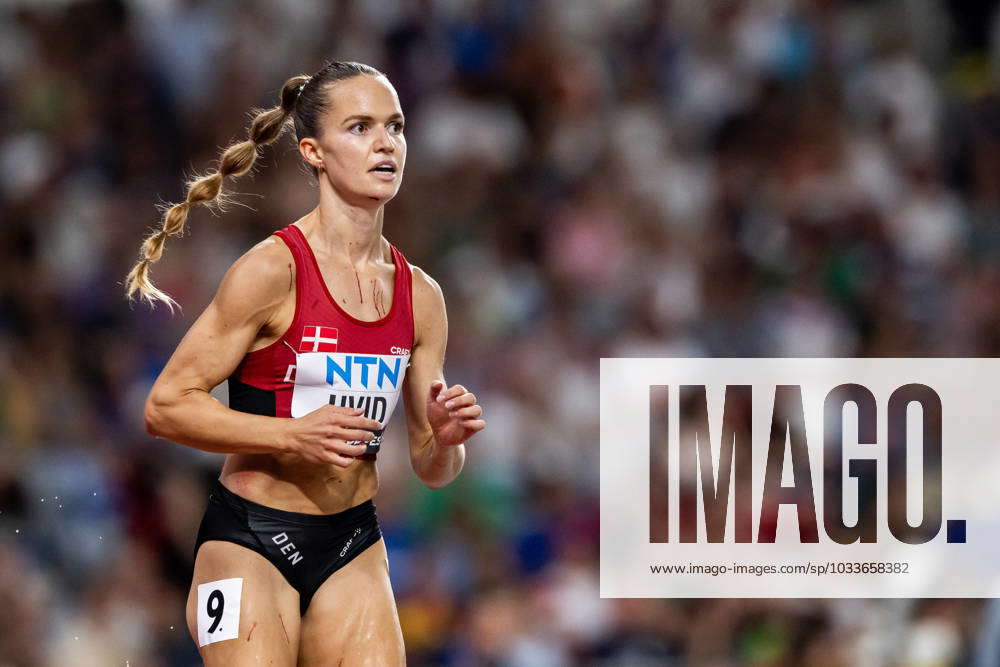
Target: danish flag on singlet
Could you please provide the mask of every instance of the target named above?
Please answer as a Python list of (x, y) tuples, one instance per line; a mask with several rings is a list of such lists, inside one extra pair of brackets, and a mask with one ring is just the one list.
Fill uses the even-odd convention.
[(338, 340), (338, 329), (333, 327), (329, 327), (310, 325), (304, 326), (303, 333), (299, 347), (299, 352), (336, 352)]

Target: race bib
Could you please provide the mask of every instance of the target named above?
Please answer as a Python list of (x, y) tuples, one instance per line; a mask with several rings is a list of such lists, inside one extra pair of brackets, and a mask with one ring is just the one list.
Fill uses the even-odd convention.
[(345, 407), (360, 408), (364, 410), (364, 416), (378, 421), (380, 426), (375, 439), (369, 445), (369, 453), (377, 452), (382, 434), (396, 406), (409, 360), (409, 355), (356, 354), (337, 352), (306, 352), (297, 355), (291, 410), (291, 417), (301, 417), (327, 404)]

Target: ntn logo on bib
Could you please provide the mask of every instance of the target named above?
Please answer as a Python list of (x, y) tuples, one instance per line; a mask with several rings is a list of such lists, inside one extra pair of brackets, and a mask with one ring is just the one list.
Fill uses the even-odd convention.
[(362, 354), (344, 354), (326, 354), (326, 382), (329, 386), (345, 389), (359, 389), (385, 391), (397, 390), (402, 381), (402, 375), (405, 371), (404, 358), (408, 361), (408, 356), (397, 356)]
[(328, 404), (340, 406), (363, 408), (367, 417), (377, 420), (384, 426), (388, 423), (396, 404), (405, 376), (409, 355), (352, 354), (348, 353), (309, 353), (298, 354), (292, 398), (291, 417), (300, 417)]

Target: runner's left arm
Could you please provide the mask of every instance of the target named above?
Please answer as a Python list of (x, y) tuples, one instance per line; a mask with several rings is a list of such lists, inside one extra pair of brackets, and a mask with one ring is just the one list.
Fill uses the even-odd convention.
[(455, 479), (464, 465), (465, 455), (464, 442), (486, 426), (481, 418), (482, 410), (475, 396), (460, 385), (447, 386), (442, 372), (447, 340), (447, 318), (443, 296), (439, 285), (418, 267), (413, 268), (414, 345), (404, 383), (404, 397), (411, 461), (414, 471), (424, 484), (433, 489), (441, 488)]

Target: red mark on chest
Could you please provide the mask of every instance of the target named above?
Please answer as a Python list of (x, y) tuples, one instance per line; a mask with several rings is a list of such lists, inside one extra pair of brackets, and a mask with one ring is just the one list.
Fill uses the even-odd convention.
[(384, 292), (377, 280), (372, 280), (372, 297), (377, 316), (382, 319), (386, 314), (386, 310), (384, 302)]
[(361, 287), (359, 274), (355, 268), (355, 274), (358, 290), (360, 300), (362, 304), (364, 303), (362, 290)]
[(247, 639), (246, 641), (249, 643), (251, 639), (253, 631), (254, 631), (258, 623), (254, 621), (248, 634)]

